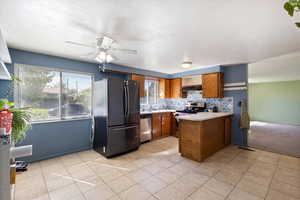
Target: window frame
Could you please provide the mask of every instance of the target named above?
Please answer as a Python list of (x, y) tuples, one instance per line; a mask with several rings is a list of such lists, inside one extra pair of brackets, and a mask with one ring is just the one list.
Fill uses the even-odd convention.
[[(59, 74), (60, 89), (59, 100), (59, 117), (56, 119), (50, 120), (52, 119), (32, 121), (33, 124), (46, 123), (58, 122), (69, 121), (79, 120), (92, 119), (93, 117), (94, 94), (94, 74), (92, 73), (78, 71), (61, 69), (60, 68), (56, 68), (32, 65), (28, 64), (14, 63), (14, 73), (18, 78), (20, 75), (20, 68), (23, 67), (33, 67), (34, 69), (38, 69), (47, 71), (58, 72)], [(62, 108), (62, 99), (63, 89), (62, 87), (63, 83), (62, 78), (62, 74), (63, 72), (67, 73), (71, 73), (85, 75), (90, 76), (91, 80), (91, 109), (90, 114), (89, 116), (67, 117), (69, 118), (62, 117), (61, 106)], [(21, 92), (21, 88), (18, 86), (14, 88), (14, 94), (13, 96), (17, 107), (22, 104), (21, 103), (21, 98), (20, 96)]]
[[(146, 91), (148, 92), (145, 91), (145, 101), (144, 105), (153, 105), (158, 104), (159, 94), (159, 80), (154, 78), (147, 78), (147, 77), (144, 79), (145, 83), (143, 84), (146, 85), (146, 81), (155, 81), (156, 83), (156, 89), (155, 93), (156, 95), (155, 102), (153, 103), (149, 103), (149, 90)], [(144, 85), (144, 90), (145, 90), (145, 86)]]

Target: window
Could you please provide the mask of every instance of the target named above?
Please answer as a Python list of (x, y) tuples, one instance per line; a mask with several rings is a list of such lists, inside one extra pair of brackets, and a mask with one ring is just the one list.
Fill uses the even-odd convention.
[(90, 76), (79, 74), (62, 72), (62, 106), (61, 111), (63, 119), (64, 118), (68, 118), (84, 116), (89, 116), (91, 112), (91, 101), (92, 95), (91, 97), (92, 92), (91, 89), (92, 81)]
[(157, 102), (159, 91), (159, 81), (154, 79), (145, 79), (145, 96), (144, 103), (147, 104), (156, 104)]
[(17, 107), (29, 107), (32, 111), (34, 121), (45, 121), (69, 119), (87, 117), (91, 116), (92, 104), (92, 76), (85, 74), (55, 70), (39, 67), (16, 64), (16, 71), (17, 75), (21, 80), (21, 82), (16, 93), (17, 103)]

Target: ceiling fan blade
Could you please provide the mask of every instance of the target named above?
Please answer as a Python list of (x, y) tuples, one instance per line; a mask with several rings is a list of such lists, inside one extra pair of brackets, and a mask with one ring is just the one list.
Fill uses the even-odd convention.
[(71, 41), (66, 41), (64, 42), (69, 44), (81, 46), (87, 47), (94, 48), (96, 47), (93, 45), (85, 44)]
[(99, 51), (94, 51), (92, 52), (91, 52), (87, 54), (81, 56), (79, 57), (90, 59), (94, 59), (99, 55)]
[(112, 57), (112, 61), (115, 61), (119, 60), (117, 57), (111, 54), (109, 55)]
[(71, 21), (72, 25), (76, 26), (82, 29), (86, 30), (95, 35), (98, 33), (96, 28), (93, 26), (91, 26), (86, 23), (78, 21), (72, 21), (72, 23)]
[(118, 51), (130, 54), (137, 54), (137, 50), (126, 49), (116, 48), (111, 48), (110, 50), (114, 51)]

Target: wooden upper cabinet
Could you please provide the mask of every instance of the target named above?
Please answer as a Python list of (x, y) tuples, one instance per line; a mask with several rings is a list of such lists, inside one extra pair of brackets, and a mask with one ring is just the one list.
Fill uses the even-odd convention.
[(140, 97), (145, 97), (144, 87), (145, 77), (141, 75), (132, 74), (131, 76), (131, 80), (135, 80), (138, 81), (139, 85), (139, 89)]
[(162, 113), (162, 136), (169, 136), (171, 133), (171, 113)]
[(169, 79), (165, 79), (161, 78), (160, 80), (159, 78), (159, 98), (170, 98), (171, 94), (170, 96), (170, 81)]
[(173, 98), (181, 98), (182, 96), (182, 91), (181, 93), (182, 85), (182, 80), (181, 78), (177, 78), (175, 79), (171, 79), (170, 82), (170, 97)]
[(223, 77), (223, 73), (221, 73), (217, 72), (219, 73), (214, 73), (206, 74), (202, 75), (202, 94), (203, 98), (223, 98), (223, 88), (224, 84)]

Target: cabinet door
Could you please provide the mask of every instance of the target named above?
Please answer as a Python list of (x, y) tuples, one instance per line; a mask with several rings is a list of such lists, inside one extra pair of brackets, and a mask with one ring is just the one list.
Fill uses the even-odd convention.
[(201, 122), (201, 142), (200, 144), (202, 152), (201, 153), (201, 159), (205, 159), (212, 155), (224, 147), (224, 120), (223, 118), (216, 118), (214, 119), (206, 120)]
[(170, 98), (171, 94), (170, 96), (170, 80), (168, 79), (160, 79), (159, 82), (159, 97), (162, 98)]
[(170, 84), (170, 80), (169, 79), (165, 79), (165, 98), (171, 98)]
[(225, 145), (227, 145), (231, 144), (231, 119), (232, 118), (228, 117), (226, 118), (225, 119), (225, 140), (224, 138), (225, 142), (224, 140)]
[(171, 98), (181, 98), (181, 89), (182, 87), (181, 80), (182, 82), (181, 78), (177, 78), (175, 79), (171, 79), (170, 82), (170, 88)]
[(178, 137), (179, 137), (178, 132), (179, 134), (178, 128), (179, 124), (178, 126), (178, 122), (177, 122), (175, 117), (173, 113), (171, 113), (171, 135)]
[(152, 114), (152, 139), (156, 139), (161, 137), (162, 133), (162, 129), (161, 122), (162, 122), (161, 118), (161, 114), (159, 113), (154, 113), (156, 114)]
[(169, 136), (171, 133), (171, 113), (163, 113), (162, 116), (162, 136)]
[(210, 74), (206, 74), (202, 75), (202, 86), (203, 98), (222, 98), (223, 96), (223, 74), (221, 73), (212, 73)]
[(139, 85), (139, 95), (141, 98), (145, 96), (144, 89), (144, 87), (145, 77), (141, 75), (132, 74), (131, 77), (132, 80), (134, 80), (138, 81)]

